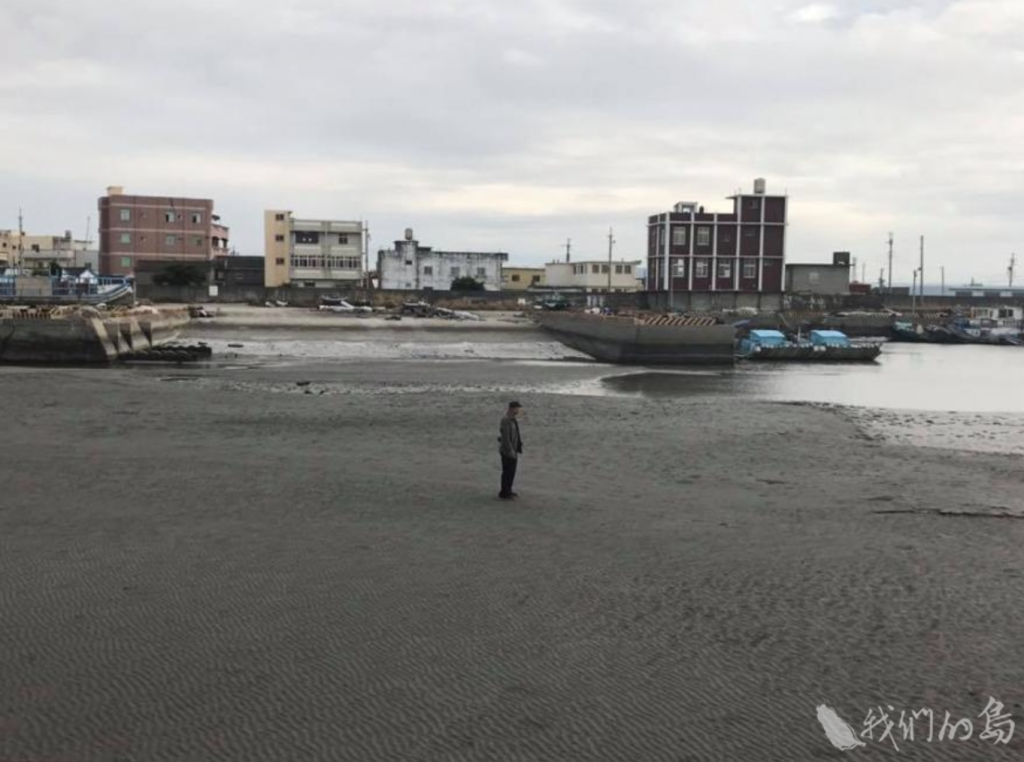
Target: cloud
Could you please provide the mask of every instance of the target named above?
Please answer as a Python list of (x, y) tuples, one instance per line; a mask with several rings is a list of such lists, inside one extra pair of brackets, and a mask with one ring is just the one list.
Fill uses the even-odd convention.
[(452, 248), (499, 247), (526, 262), (550, 258), (567, 236), (597, 253), (611, 224), (625, 256), (644, 252), (645, 217), (683, 198), (726, 209), (725, 196), (759, 176), (791, 195), (790, 256), (805, 262), (844, 248), (881, 267), (888, 230), (907, 240), (928, 234), (931, 257), (947, 266), (947, 281), (1002, 267), (1007, 252), (1020, 248), (1017, 227), (1024, 153), (1018, 137), (1024, 127), (1024, 14), (1017, 0), (865, 0), (856, 4), (745, 0), (635, 0), (628, 8), (615, 0), (523, 0), (515, 4), (484, 0), (298, 0), (288, 3), (183, 0), (171, 8), (154, 0), (6, 0), (0, 9), (6, 44), (0, 50), (0, 172), (0, 227), (10, 226), (19, 204), (28, 208), (31, 225), (58, 231), (83, 224), (106, 184), (124, 184), (129, 191), (213, 196), (241, 251), (261, 254), (263, 208), (286, 207), (301, 214), (371, 219), (377, 242), (396, 239), (407, 224), (415, 224), (425, 243)]

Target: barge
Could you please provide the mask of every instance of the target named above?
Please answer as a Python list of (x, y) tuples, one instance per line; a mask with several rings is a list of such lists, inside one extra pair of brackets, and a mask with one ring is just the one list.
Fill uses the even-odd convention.
[(735, 327), (712, 318), (669, 316), (640, 316), (632, 317), (561, 311), (542, 311), (536, 317), (539, 324), (566, 345), (603, 362), (633, 365), (691, 365), (732, 364), (734, 360)]

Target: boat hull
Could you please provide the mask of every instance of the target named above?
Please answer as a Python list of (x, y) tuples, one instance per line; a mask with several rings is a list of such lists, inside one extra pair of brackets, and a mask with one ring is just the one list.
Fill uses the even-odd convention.
[(732, 364), (734, 360), (735, 327), (728, 325), (685, 325), (677, 324), (661, 325), (647, 324), (634, 319), (561, 312), (548, 312), (538, 316), (538, 322), (564, 344), (603, 362), (633, 365), (699, 365)]
[(833, 346), (816, 347), (812, 346), (796, 346), (762, 347), (757, 351), (741, 355), (741, 359), (753, 361), (799, 361), (822, 362), (870, 362), (875, 360), (881, 352), (881, 347), (877, 345), (864, 345), (847, 347)]

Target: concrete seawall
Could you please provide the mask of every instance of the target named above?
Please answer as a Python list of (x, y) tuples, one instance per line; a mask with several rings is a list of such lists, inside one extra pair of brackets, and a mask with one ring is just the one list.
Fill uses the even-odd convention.
[(0, 317), (0, 364), (110, 364), (128, 353), (141, 351), (174, 339), (180, 327), (188, 321), (187, 315), (176, 312), (164, 314), (143, 313), (106, 316), (93, 310), (55, 316), (49, 313), (24, 310)]

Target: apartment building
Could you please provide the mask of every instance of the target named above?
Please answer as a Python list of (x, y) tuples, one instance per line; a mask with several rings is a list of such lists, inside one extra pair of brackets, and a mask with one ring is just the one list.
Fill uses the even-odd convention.
[(411, 229), (406, 229), (404, 240), (396, 241), (393, 249), (378, 251), (378, 275), (381, 289), (450, 291), (453, 281), (463, 277), (471, 277), (483, 284), (486, 291), (500, 291), (503, 283), (503, 265), (508, 259), (508, 254), (503, 252), (442, 251), (420, 245), (415, 238)]
[(648, 262), (647, 289), (654, 292), (683, 293), (731, 292), (744, 293), (782, 293), (783, 287), (788, 197), (767, 195), (765, 179), (756, 179), (752, 193), (738, 193), (727, 198), (733, 202), (732, 212), (710, 213), (696, 202), (680, 202), (670, 211), (648, 217)]
[(294, 286), (308, 288), (336, 288), (361, 284), (365, 278), (364, 259), (366, 232), (364, 224), (358, 221), (340, 221), (297, 218), (289, 210), (266, 210), (265, 215), (265, 282), (267, 287)]
[(227, 255), (229, 230), (215, 213), (213, 200), (182, 197), (127, 195), (120, 186), (109, 186), (105, 196), (99, 198), (99, 264), (101, 275), (133, 275), (136, 263), (141, 260), (194, 263), (205, 267), (216, 256)]

